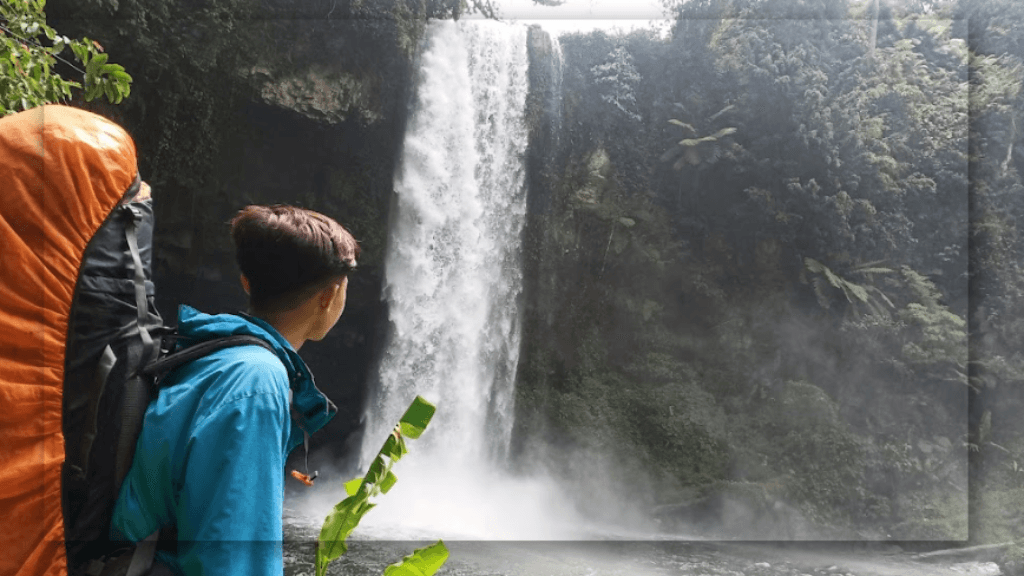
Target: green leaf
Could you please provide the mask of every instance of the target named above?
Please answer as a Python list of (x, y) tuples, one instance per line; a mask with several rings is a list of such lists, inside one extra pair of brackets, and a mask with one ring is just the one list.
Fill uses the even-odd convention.
[(428, 402), (418, 395), (400, 420), (399, 424), (402, 435), (406, 437), (416, 439), (422, 434), (433, 416), (436, 409), (434, 405)]
[(88, 64), (89, 58), (89, 52), (87, 47), (83, 43), (75, 41), (71, 43), (72, 50), (76, 57), (80, 62), (84, 64)]
[(434, 545), (419, 549), (403, 559), (401, 563), (394, 564), (387, 567), (384, 572), (384, 576), (431, 576), (436, 573), (449, 557), (449, 552), (443, 542), (439, 540)]
[(389, 436), (381, 450), (381, 454), (394, 461), (399, 459), (407, 453), (407, 448), (402, 436), (396, 431)]
[(90, 59), (86, 66), (86, 72), (87, 76), (95, 76), (99, 74), (100, 69), (106, 62), (109, 57), (106, 53), (99, 53)]
[(372, 463), (365, 477), (365, 481), (372, 484), (377, 484), (385, 472), (385, 467), (386, 465), (383, 458), (379, 454)]
[(667, 122), (680, 127), (694, 135), (698, 132), (692, 125), (682, 121), (675, 119), (671, 119)]
[(100, 95), (101, 89), (95, 82), (86, 89), (85, 98), (87, 101), (91, 101)]
[(875, 293), (891, 308), (895, 308), (895, 306), (891, 300), (879, 289), (873, 286), (868, 286), (867, 289)]
[(318, 563), (322, 557), (328, 561), (335, 559), (348, 551), (345, 542), (365, 514), (375, 506), (368, 501), (368, 496), (361, 492), (344, 500), (326, 518), (318, 539), (317, 555)]
[[(329, 562), (347, 552), (346, 540), (366, 513), (376, 505), (369, 500), (373, 496), (389, 492), (398, 480), (390, 467), (407, 452), (403, 433), (414, 439), (422, 433), (431, 419), (435, 410), (434, 406), (417, 396), (384, 444), (363, 478), (356, 478), (344, 484), (347, 497), (336, 505), (324, 521), (317, 543), (315, 567), (317, 576), (325, 576)], [(413, 558), (420, 559), (409, 563), (410, 569), (420, 566), (441, 566), (436, 562), (437, 552), (436, 546), (426, 551), (419, 551), (407, 559)], [(420, 574), (417, 572), (399, 572), (399, 574)], [(421, 574), (433, 574), (434, 569)], [(444, 558), (448, 557), (445, 549)]]
[(851, 294), (858, 300), (863, 303), (868, 301), (868, 294), (864, 287), (844, 281), (844, 292)]
[(344, 486), (346, 492), (350, 497), (356, 494), (362, 484), (364, 480), (361, 476), (345, 483)]
[(726, 106), (718, 112), (709, 117), (707, 121), (712, 122), (720, 116), (725, 113), (735, 108), (735, 106), (731, 104)]
[(395, 474), (389, 470), (385, 476), (380, 483), (380, 490), (382, 494), (386, 494), (394, 485), (397, 481), (397, 478)]
[(714, 134), (712, 138), (717, 139), (734, 133), (738, 130), (734, 127), (727, 127), (721, 129)]
[(842, 288), (843, 281), (837, 276), (828, 268), (822, 265), (822, 272), (823, 274), (831, 285), (836, 288)]

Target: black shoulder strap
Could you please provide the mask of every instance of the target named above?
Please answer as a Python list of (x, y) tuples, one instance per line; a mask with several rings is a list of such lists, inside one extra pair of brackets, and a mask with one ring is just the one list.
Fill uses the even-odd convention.
[[(126, 204), (123, 209), (130, 213), (131, 218), (125, 230), (126, 239), (132, 259), (134, 271), (133, 280), (135, 290), (137, 317), (137, 325), (142, 344), (141, 359), (141, 364), (144, 365), (154, 357), (155, 347), (151, 336), (146, 326), (146, 321), (149, 310), (147, 303), (147, 298), (145, 284), (145, 270), (142, 263), (138, 240), (137, 229), (143, 218), (142, 212), (136, 207), (130, 204)], [(136, 175), (136, 185), (140, 182), (138, 175)]]
[(221, 349), (238, 346), (249, 345), (258, 345), (274, 353), (272, 345), (263, 339), (252, 335), (232, 335), (201, 342), (165, 356), (148, 364), (141, 370), (142, 374), (153, 377), (157, 377), (170, 371), (184, 364), (205, 356)]

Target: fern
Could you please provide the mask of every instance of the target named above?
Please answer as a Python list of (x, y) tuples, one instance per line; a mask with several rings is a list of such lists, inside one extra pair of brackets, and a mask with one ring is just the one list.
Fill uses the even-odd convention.
[[(884, 292), (870, 283), (860, 284), (851, 281), (835, 273), (831, 269), (815, 259), (806, 257), (804, 263), (806, 271), (816, 275), (811, 281), (815, 295), (820, 305), (826, 309), (830, 309), (833, 297), (823, 288), (826, 283), (837, 291), (842, 293), (846, 301), (851, 304), (851, 308), (860, 313), (860, 308), (866, 308), (868, 314), (884, 317), (889, 316), (889, 309), (895, 309), (894, 305)], [(847, 274), (855, 274), (866, 277), (870, 281), (873, 275), (892, 273), (893, 269), (879, 266), (880, 262), (871, 262), (856, 266), (850, 269)]]

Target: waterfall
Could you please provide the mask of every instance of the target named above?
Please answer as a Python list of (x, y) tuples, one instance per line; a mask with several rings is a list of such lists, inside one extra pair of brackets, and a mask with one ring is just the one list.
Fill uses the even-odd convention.
[(379, 397), (369, 408), (369, 425), (362, 460), (367, 463), (407, 405), (418, 393), (439, 407), (428, 434), (416, 442), (414, 450), (442, 462), (505, 461), (512, 427), (513, 391), (520, 339), (519, 300), (522, 282), (520, 246), (525, 213), (525, 153), (527, 134), (524, 113), (528, 85), (525, 29), (496, 23), (432, 21), (420, 63), (418, 84), (395, 184), (396, 197), (385, 267), (385, 291), (392, 330), (379, 367)]
[(420, 60), (416, 90), (395, 182), (396, 193), (385, 266), (385, 296), (388, 302), (390, 334), (379, 364), (377, 397), (369, 403), (362, 458), (364, 470), (413, 398), (419, 394), (438, 406), (427, 433), (409, 442), (409, 453), (394, 468), (399, 481), (360, 526), (360, 533), (375, 538), (572, 539), (579, 521), (559, 486), (546, 477), (515, 477), (505, 468), (512, 426), (514, 384), (520, 343), (520, 299), (522, 288), (521, 236), (526, 214), (525, 156), (528, 136), (524, 113), (529, 85), (526, 28), (492, 21), (430, 22)]

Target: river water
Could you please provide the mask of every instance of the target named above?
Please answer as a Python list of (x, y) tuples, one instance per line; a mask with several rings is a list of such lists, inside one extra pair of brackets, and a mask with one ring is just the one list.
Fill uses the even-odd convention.
[[(437, 576), (1001, 576), (1000, 566), (989, 560), (967, 559), (926, 560), (894, 544), (874, 543), (751, 543), (675, 541), (661, 539), (638, 541), (591, 540), (587, 541), (504, 541), (444, 540), (450, 552), (449, 559), (438, 572)], [(349, 539), (349, 551), (329, 566), (328, 576), (380, 576), (388, 566), (397, 562), (417, 548), (433, 544), (436, 540), (413, 539), (407, 540), (377, 539), (385, 535), (360, 533)], [(285, 576), (314, 576), (315, 538), (322, 520), (288, 515), (286, 519)]]

